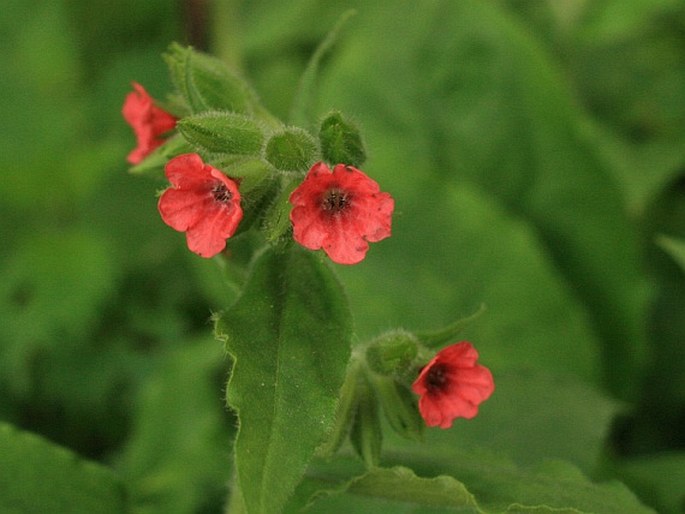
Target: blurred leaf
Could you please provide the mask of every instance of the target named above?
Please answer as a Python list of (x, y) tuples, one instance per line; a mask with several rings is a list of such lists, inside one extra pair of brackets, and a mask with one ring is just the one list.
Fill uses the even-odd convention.
[(580, 30), (583, 37), (602, 41), (610, 41), (633, 36), (640, 33), (644, 30), (646, 23), (660, 16), (668, 16), (683, 6), (679, 0), (632, 0), (628, 1), (622, 0), (601, 0), (593, 2), (583, 2), (584, 11), (581, 18), (582, 22)]
[[(359, 117), (367, 129), (369, 148), (375, 149), (368, 163), (387, 189), (411, 196), (397, 198), (398, 210), (394, 241), (409, 222), (415, 227), (400, 251), (423, 250), (421, 270), (447, 268), (447, 263), (435, 263), (433, 254), (441, 250), (421, 239), (420, 231), (430, 234), (443, 245), (464, 229), (455, 225), (448, 230), (448, 215), (433, 213), (433, 219), (426, 216), (436, 191), (454, 184), (472, 183), (498, 200), (509, 220), (524, 219), (541, 239), (543, 252), (553, 257), (553, 267), (561, 271), (568, 292), (584, 301), (593, 328), (602, 336), (605, 378), (616, 394), (631, 396), (631, 378), (639, 374), (645, 350), (644, 280), (640, 272), (635, 229), (631, 227), (611, 173), (599, 162), (596, 149), (579, 135), (582, 119), (555, 63), (529, 34), (490, 3), (467, 1), (420, 4), (410, 25), (401, 16), (388, 16), (390, 2), (378, 2), (360, 9), (360, 24), (331, 67), (320, 103), (324, 112), (332, 104)], [(484, 225), (477, 242), (451, 247), (449, 255), (477, 260), (476, 250), (497, 239), (503, 243), (501, 252), (512, 253), (508, 237)], [(477, 284), (501, 273), (501, 264), (490, 261), (486, 270), (470, 275)], [(461, 290), (476, 302), (485, 301), (495, 313), (499, 308), (473, 288)], [(530, 289), (541, 282), (531, 279), (515, 289)], [(515, 288), (507, 287), (497, 290), (500, 299)], [(428, 169), (436, 182), (426, 188)], [(443, 289), (451, 282), (442, 279)], [(409, 212), (409, 201), (416, 206)], [(578, 342), (573, 337), (568, 347)]]
[(655, 512), (641, 504), (623, 484), (616, 482), (593, 484), (575, 467), (563, 461), (549, 461), (532, 468), (518, 468), (492, 456), (478, 455), (472, 449), (469, 456), (453, 452), (426, 459), (426, 454), (417, 461), (409, 457), (404, 461), (412, 463), (417, 474), (424, 476), (425, 467), (436, 469), (439, 474), (452, 474), (465, 484), (485, 511), (497, 512), (507, 509), (523, 512), (536, 512), (536, 508), (544, 512), (553, 512), (557, 509), (576, 509), (583, 513), (606, 514), (645, 514)]
[(220, 381), (223, 377), (222, 368), (222, 356), (221, 345), (214, 340), (204, 339), (187, 342), (187, 346), (171, 351), (164, 355), (141, 390), (133, 424), (132, 434), (118, 460), (117, 467), (128, 482), (138, 510), (143, 513), (178, 514), (217, 509), (223, 502), (231, 466), (228, 451), (231, 439), (227, 415), (220, 397)]
[(315, 254), (294, 246), (285, 253), (269, 249), (257, 258), (241, 296), (234, 305), (217, 319), (216, 330), (217, 336), (226, 340), (227, 349), (235, 361), (227, 392), (228, 404), (237, 411), (240, 426), (235, 445), (235, 456), (238, 481), (248, 512), (279, 512), (297, 484), (316, 448), (334, 421), (338, 392), (342, 385), (350, 352), (351, 318), (341, 286), (328, 267)]
[[(384, 431), (384, 449), (380, 462), (385, 466), (399, 465), (412, 467), (419, 476), (430, 477), (446, 474), (457, 478), (473, 494), (484, 512), (498, 512), (510, 508), (515, 512), (548, 512), (571, 507), (583, 512), (603, 513), (650, 512), (641, 507), (627, 489), (619, 484), (593, 485), (569, 462), (550, 465), (550, 459), (567, 459), (589, 472), (595, 468), (617, 408), (615, 403), (575, 379), (561, 378), (554, 375), (519, 371), (495, 374), (496, 389), (493, 395), (480, 409), (479, 415), (471, 420), (457, 420), (450, 430), (426, 429), (423, 443), (410, 442), (388, 431)], [(348, 476), (361, 474), (357, 463), (344, 460), (336, 463), (315, 463), (292, 501), (305, 503), (318, 491), (339, 490)], [(344, 500), (325, 499), (315, 504), (313, 512), (345, 512), (343, 505), (347, 506), (349, 512), (424, 512), (424, 510), (378, 500), (352, 499), (348, 494)]]
[(462, 484), (452, 477), (442, 475), (434, 478), (423, 478), (416, 476), (412, 470), (399, 466), (391, 468), (374, 468), (332, 489), (319, 491), (308, 501), (322, 500), (327, 497), (346, 493), (350, 493), (369, 497), (382, 498), (391, 502), (417, 504), (424, 506), (472, 513), (481, 512), (472, 496)]
[(685, 272), (685, 241), (665, 236), (659, 236), (657, 239), (657, 244), (673, 258), (673, 260), (677, 262), (681, 269)]
[[(574, 373), (593, 382), (598, 383), (598, 344), (587, 323), (587, 316), (553, 266), (539, 241), (526, 223), (514, 218), (489, 198), (471, 187), (443, 185), (433, 177), (427, 176), (409, 190), (398, 190), (395, 196), (398, 205), (393, 237), (371, 249), (364, 263), (353, 269), (344, 268), (338, 271), (349, 287), (358, 326), (369, 331), (397, 324), (406, 328), (438, 326), (472, 312), (483, 302), (489, 309), (480, 319), (469, 325), (459, 337), (473, 341), (481, 356), (482, 362), (496, 371), (520, 367), (553, 370), (564, 374)], [(418, 174), (422, 168), (418, 162), (414, 171)]]
[(82, 120), (74, 92), (80, 70), (75, 54), (75, 44), (68, 29), (68, 19), (60, 2), (39, 3), (32, 9), (8, 8), (0, 23), (0, 27), (6, 36), (7, 50), (0, 55), (0, 66), (4, 71), (0, 80), (1, 99), (0, 104), (0, 118), (7, 120), (0, 129), (0, 168), (17, 171), (5, 174), (0, 184), (0, 191), (5, 202), (14, 207), (28, 210), (38, 204), (48, 211), (57, 205), (64, 210), (69, 210), (70, 189), (64, 162), (72, 145), (72, 138), (77, 132)]
[(644, 500), (655, 506), (660, 514), (681, 514), (685, 505), (685, 490), (683, 486), (685, 482), (685, 452), (673, 452), (626, 459), (614, 463), (614, 469), (621, 478)]
[(77, 229), (61, 232), (34, 233), (28, 236), (9, 258), (0, 272), (0, 318), (7, 343), (0, 348), (3, 360), (7, 366), (12, 386), (20, 389), (26, 386), (27, 372), (31, 359), (64, 345), (77, 345), (79, 340), (97, 322), (105, 297), (112, 292), (117, 272), (109, 249), (109, 242), (97, 234)]
[(548, 459), (561, 459), (572, 463), (588, 473), (595, 469), (604, 450), (604, 446), (614, 418), (620, 407), (616, 402), (597, 390), (574, 378), (549, 373), (518, 370), (495, 373), (495, 391), (490, 399), (479, 407), (479, 415), (471, 420), (456, 420), (452, 430), (429, 429), (424, 432), (426, 448), (432, 448), (437, 454), (455, 447), (465, 451), (472, 447), (482, 447), (509, 457), (521, 465), (533, 465)]
[(308, 128), (314, 121), (313, 106), (315, 102), (317, 81), (323, 59), (331, 50), (340, 36), (342, 30), (349, 21), (357, 12), (353, 10), (348, 10), (342, 14), (334, 26), (320, 43), (312, 55), (301, 77), (298, 88), (294, 98), (289, 119), (290, 123)]
[(11, 425), (0, 423), (0, 508), (6, 514), (18, 514), (71, 513), (75, 514), (90, 513), (95, 514), (104, 513), (121, 514), (130, 511), (125, 490), (119, 477), (109, 469), (93, 462), (83, 460), (71, 452), (31, 433), (19, 431)]
[[(655, 514), (643, 504), (620, 482), (593, 483), (576, 468), (564, 461), (549, 461), (532, 468), (520, 468), (491, 453), (471, 447), (467, 452), (451, 449), (437, 455), (430, 451), (412, 450), (407, 453), (396, 453), (384, 464), (398, 467), (372, 470), (366, 474), (348, 460), (316, 464), (310, 470), (305, 481), (301, 484), (288, 512), (296, 512), (293, 507), (299, 502), (304, 506), (309, 499), (318, 499), (306, 512), (332, 514), (352, 512), (363, 514), (391, 512), (422, 514), (460, 511), (458, 504), (467, 512), (482, 513), (591, 514)], [(423, 497), (423, 501), (410, 500), (404, 495), (412, 487), (421, 487), (423, 492), (414, 495)], [(400, 465), (400, 461), (412, 464), (413, 472)]]
[(685, 71), (680, 64), (685, 57), (682, 35), (685, 24), (685, 6), (679, 0), (632, 0), (626, 3), (619, 0), (605, 0), (586, 4), (586, 13), (567, 43), (568, 67), (583, 103), (610, 137), (600, 139), (597, 146), (602, 153), (614, 151), (620, 185), (627, 193), (632, 208), (638, 207), (637, 214), (642, 214), (643, 208), (654, 199), (660, 188), (679, 173), (685, 161), (685, 101), (682, 94), (685, 83)]

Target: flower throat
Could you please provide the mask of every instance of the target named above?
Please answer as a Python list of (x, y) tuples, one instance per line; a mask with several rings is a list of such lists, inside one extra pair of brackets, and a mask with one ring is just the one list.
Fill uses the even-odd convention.
[(322, 209), (333, 214), (343, 211), (349, 204), (349, 196), (347, 192), (335, 188), (328, 191), (322, 201)]

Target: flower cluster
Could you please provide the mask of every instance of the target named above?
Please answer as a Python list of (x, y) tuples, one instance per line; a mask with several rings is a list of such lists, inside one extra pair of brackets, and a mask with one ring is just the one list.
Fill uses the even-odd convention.
[[(332, 170), (321, 161), (313, 165), (300, 185), (291, 194), (289, 200), (293, 207), (290, 213), (294, 240), (306, 248), (313, 250), (323, 249), (333, 262), (344, 264), (356, 264), (363, 260), (369, 248), (369, 242), (376, 242), (390, 236), (394, 201), (388, 193), (380, 191), (379, 185), (360, 170), (352, 166), (339, 164)], [(166, 164), (165, 173), (172, 186), (164, 192), (159, 200), (158, 208), (164, 222), (177, 231), (185, 232), (189, 249), (203, 257), (212, 257), (225, 249), (227, 239), (234, 235), (243, 216), (237, 182), (218, 169), (204, 162), (198, 153), (177, 155)], [(141, 162), (152, 150), (164, 142), (160, 137), (176, 126), (177, 118), (156, 106), (143, 87), (134, 82), (134, 91), (127, 96), (123, 108), (124, 117), (136, 134), (138, 145), (129, 155), (128, 160), (134, 164)]]
[(439, 426), (443, 428), (450, 428), (454, 419), (458, 417), (473, 418), (478, 412), (479, 404), (488, 399), (494, 390), (494, 381), (489, 369), (476, 363), (479, 354), (470, 343), (464, 341), (444, 348), (423, 368), (412, 387), (413, 391), (420, 396), (419, 409), (422, 416), (428, 426)]

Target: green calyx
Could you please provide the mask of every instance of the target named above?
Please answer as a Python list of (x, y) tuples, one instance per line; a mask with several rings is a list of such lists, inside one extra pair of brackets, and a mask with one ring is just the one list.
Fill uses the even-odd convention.
[(399, 376), (405, 374), (407, 370), (411, 367), (418, 354), (419, 344), (419, 340), (411, 333), (402, 329), (398, 329), (386, 333), (376, 338), (367, 345), (365, 353), (366, 361), (369, 368), (375, 373), (386, 376), (392, 375)]
[(266, 160), (272, 164), (275, 168), (281, 171), (301, 172), (305, 171), (315, 162), (320, 158), (319, 150), (313, 137), (306, 131), (302, 129), (294, 127), (290, 127), (274, 134), (273, 134), (266, 144), (265, 155)]

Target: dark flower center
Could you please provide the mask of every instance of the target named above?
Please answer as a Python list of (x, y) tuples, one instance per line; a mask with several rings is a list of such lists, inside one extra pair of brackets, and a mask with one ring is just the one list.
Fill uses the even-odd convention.
[(338, 188), (334, 188), (327, 191), (322, 200), (322, 209), (333, 214), (343, 211), (350, 203), (350, 195), (346, 192)]
[(219, 203), (225, 204), (229, 202), (232, 198), (232, 194), (223, 183), (217, 183), (212, 187), (211, 192), (215, 201)]
[(425, 377), (425, 383), (430, 393), (435, 393), (443, 389), (448, 379), (447, 374), (447, 366), (443, 364), (436, 364), (429, 370)]

